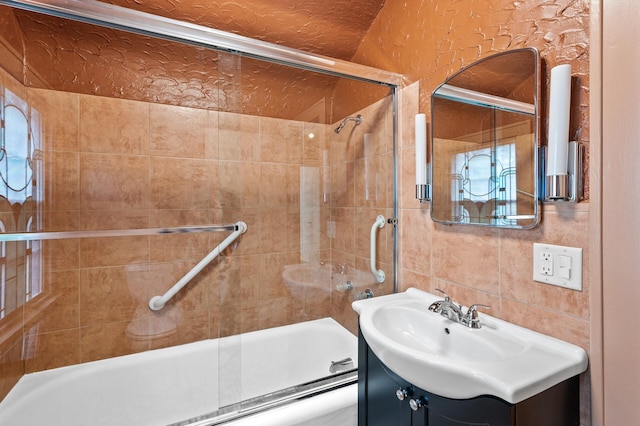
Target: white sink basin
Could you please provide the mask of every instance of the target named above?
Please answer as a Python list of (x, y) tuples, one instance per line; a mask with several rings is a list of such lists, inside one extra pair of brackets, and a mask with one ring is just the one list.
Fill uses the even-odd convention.
[(309, 287), (329, 292), (331, 288), (331, 280), (332, 270), (330, 265), (320, 265), (305, 263), (285, 266), (282, 275), (286, 285), (293, 289), (301, 289), (305, 287), (309, 288)]
[(390, 369), (404, 379), (425, 390), (448, 398), (467, 399), (482, 395), (492, 395), (514, 404), (524, 400), (586, 370), (588, 362), (586, 352), (579, 347), (484, 314), (479, 315), (482, 325), (481, 329), (472, 329), (428, 310), (430, 303), (443, 298), (415, 289), (410, 289), (406, 292), (353, 302), (353, 308), (360, 316), (360, 325), (363, 336), (377, 357)]

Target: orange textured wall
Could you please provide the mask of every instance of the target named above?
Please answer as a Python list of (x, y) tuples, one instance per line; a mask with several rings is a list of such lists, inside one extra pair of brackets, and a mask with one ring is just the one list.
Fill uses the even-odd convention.
[[(282, 118), (293, 119), (319, 102), (330, 104), (337, 78), (196, 47), (48, 16), (2, 8), (0, 18), (19, 23), (25, 38), (26, 86), (125, 99)], [(328, 108), (324, 115), (317, 118), (319, 123), (332, 122)], [(20, 35), (6, 34), (11, 42)]]
[[(517, 1), (503, 0), (446, 1), (392, 0), (386, 2), (352, 60), (356, 62), (403, 74), (409, 82), (420, 81), (419, 112), (430, 113), (430, 92), (446, 78), (460, 69), (478, 59), (501, 51), (521, 47), (534, 47), (538, 49), (546, 67), (545, 79), (546, 94), (549, 71), (554, 65), (571, 63), (574, 80), (570, 132), (574, 138), (588, 146), (589, 136), (588, 113), (589, 73), (589, 0), (554, 0), (550, 1), (534, 0)], [(335, 102), (338, 106), (349, 98), (348, 90), (337, 89)], [(546, 116), (546, 107), (543, 101), (543, 116)], [(340, 82), (339, 87), (350, 83)]]
[(2, 64), (2, 68), (17, 80), (23, 82), (24, 44), (23, 35), (12, 9), (6, 6), (0, 6), (0, 26), (1, 30), (0, 39), (0, 64)]
[(107, 2), (116, 5), (198, 24), (314, 53), (323, 54), (340, 59), (349, 60), (353, 55), (360, 41), (383, 4), (385, 0), (307, 0), (301, 1), (257, 0), (230, 1), (226, 0), (111, 0)]

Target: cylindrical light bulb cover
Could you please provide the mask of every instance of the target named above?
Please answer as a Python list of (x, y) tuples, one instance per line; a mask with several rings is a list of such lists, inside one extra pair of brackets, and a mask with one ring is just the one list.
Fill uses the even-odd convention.
[(569, 131), (570, 109), (571, 85), (571, 65), (565, 64), (554, 67), (551, 71), (549, 112), (548, 144), (547, 149), (547, 163), (546, 176), (567, 175)]
[(415, 117), (415, 139), (416, 161), (416, 185), (427, 185), (427, 168), (426, 163), (427, 159), (426, 136), (426, 114), (417, 114)]

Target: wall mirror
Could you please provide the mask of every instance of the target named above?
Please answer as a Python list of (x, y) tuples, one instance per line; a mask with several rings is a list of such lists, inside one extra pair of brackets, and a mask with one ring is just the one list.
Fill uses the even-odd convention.
[(538, 153), (540, 78), (540, 64), (538, 52), (533, 48), (524, 48), (500, 53), (480, 60), (464, 68), (449, 78), (432, 93), (431, 118), (431, 177), (432, 187), (431, 216), (434, 221), (450, 224), (465, 224), (524, 229), (534, 227), (538, 222)]

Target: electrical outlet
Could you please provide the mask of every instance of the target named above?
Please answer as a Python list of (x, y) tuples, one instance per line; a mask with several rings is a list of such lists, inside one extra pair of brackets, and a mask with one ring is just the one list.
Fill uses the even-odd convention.
[(582, 290), (582, 248), (577, 248), (560, 246), (545, 244), (534, 243), (533, 270), (533, 277), (534, 281), (555, 285), (580, 291)]
[(544, 275), (550, 276), (553, 275), (553, 257), (551, 253), (547, 251), (543, 251), (541, 254), (540, 265), (540, 272)]

